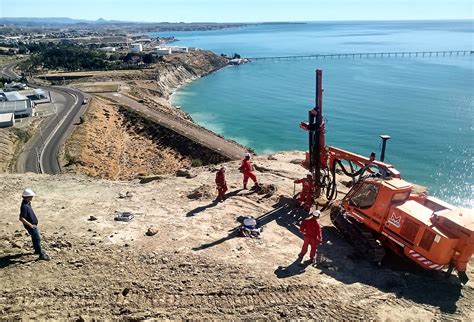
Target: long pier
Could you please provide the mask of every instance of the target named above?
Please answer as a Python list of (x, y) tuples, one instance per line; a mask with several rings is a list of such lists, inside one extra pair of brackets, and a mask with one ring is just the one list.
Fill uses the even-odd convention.
[(450, 50), (448, 51), (417, 51), (395, 52), (382, 52), (360, 53), (346, 53), (324, 54), (299, 55), (289, 56), (260, 57), (247, 58), (251, 61), (280, 60), (287, 60), (310, 59), (323, 59), (330, 58), (328, 59), (357, 58), (399, 58), (422, 57), (435, 57), (458, 56), (464, 56), (473, 55), (474, 51), (466, 50)]

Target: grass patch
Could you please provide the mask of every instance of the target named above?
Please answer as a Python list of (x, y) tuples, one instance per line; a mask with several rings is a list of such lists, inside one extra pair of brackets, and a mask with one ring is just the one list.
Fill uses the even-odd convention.
[(202, 160), (198, 159), (192, 159), (191, 164), (192, 167), (199, 167), (203, 165), (203, 164)]
[(66, 162), (66, 166), (69, 166), (77, 164), (82, 164), (82, 161), (77, 156), (73, 155), (68, 152), (65, 152), (64, 157), (64, 158)]

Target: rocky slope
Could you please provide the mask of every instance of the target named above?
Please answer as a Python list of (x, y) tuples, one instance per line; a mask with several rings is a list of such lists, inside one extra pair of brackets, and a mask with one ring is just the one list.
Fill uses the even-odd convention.
[(6, 173), (13, 172), (14, 170), (16, 159), (21, 150), (24, 145), (35, 132), (35, 129), (39, 122), (34, 122), (27, 128), (0, 128), (0, 173)]
[[(293, 179), (304, 175), (304, 171), (295, 160), (302, 159), (303, 153), (291, 152), (255, 159), (258, 179), (267, 187), (277, 188), (276, 193), (261, 194), (241, 189), (241, 178), (237, 162), (229, 162), (227, 180), (230, 189), (228, 199), (222, 203), (214, 203), (213, 167), (193, 168), (190, 177), (163, 176), (150, 183), (141, 184), (137, 181), (115, 182), (74, 175), (0, 175), (0, 210), (0, 316), (4, 319), (165, 319), (327, 319), (347, 320), (456, 319), (473, 320), (474, 291), (472, 282), (462, 288), (454, 275), (449, 279), (422, 273), (409, 267), (396, 258), (389, 258), (379, 267), (353, 257), (353, 247), (339, 237), (330, 224), (326, 212), (322, 218), (324, 242), (320, 249), (320, 267), (301, 267), (293, 263), (303, 242), (297, 228), (304, 213), (294, 207), (291, 198), (293, 191)], [(45, 247), (51, 257), (50, 262), (37, 262), (31, 252), (31, 241), (18, 221), (19, 196), (24, 187), (31, 187), (39, 194), (32, 203), (39, 217)], [(261, 239), (236, 237), (242, 216), (255, 216), (264, 227)], [(130, 223), (114, 221), (114, 213), (123, 211), (133, 212), (136, 216)], [(469, 274), (472, 279), (474, 266), (470, 266)], [(146, 236), (149, 229), (157, 234)], [(191, 193), (197, 189), (201, 194)]]

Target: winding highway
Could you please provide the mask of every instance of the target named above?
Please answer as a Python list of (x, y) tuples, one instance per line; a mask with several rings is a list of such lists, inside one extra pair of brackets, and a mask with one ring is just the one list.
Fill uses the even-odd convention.
[[(56, 109), (56, 113), (46, 118), (40, 125), (38, 133), (27, 142), (16, 163), (16, 172), (21, 173), (29, 172), (53, 174), (61, 173), (61, 169), (58, 158), (58, 154), (61, 146), (74, 129), (74, 124), (78, 122), (80, 117), (85, 111), (86, 105), (82, 104), (84, 100), (84, 94), (80, 91), (64, 87), (49, 87), (41, 86), (42, 89), (50, 91), (52, 100)], [(17, 61), (6, 65), (2, 67), (1, 72), (2, 76), (14, 80), (21, 78), (15, 73), (13, 69), (19, 62)], [(32, 87), (38, 87), (35, 85), (29, 85)]]

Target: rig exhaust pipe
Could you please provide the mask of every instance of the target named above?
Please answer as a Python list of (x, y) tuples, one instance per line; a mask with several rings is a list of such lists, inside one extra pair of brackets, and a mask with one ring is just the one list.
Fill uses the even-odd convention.
[(380, 159), (381, 162), (384, 162), (385, 156), (386, 145), (387, 141), (391, 138), (389, 135), (380, 135), (380, 137), (382, 140), (382, 147)]

